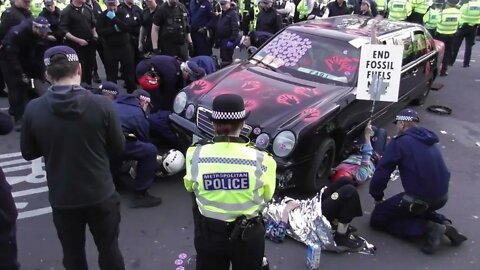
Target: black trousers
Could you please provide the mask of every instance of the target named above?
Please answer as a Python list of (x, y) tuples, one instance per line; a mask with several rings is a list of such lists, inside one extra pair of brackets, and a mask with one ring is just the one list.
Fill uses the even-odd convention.
[(64, 255), (63, 260), (63, 264), (66, 270), (88, 270), (85, 249), (86, 225), (88, 225), (93, 237), (99, 253), (98, 261), (101, 270), (125, 270), (123, 258), (118, 245), (119, 228), (120, 218), (120, 203), (118, 194), (114, 193), (111, 197), (100, 203), (92, 206), (70, 209), (65, 209), (53, 208), (52, 214), (57, 233), (62, 246)]
[(416, 12), (412, 12), (410, 16), (407, 19), (408, 22), (416, 23), (422, 25), (423, 25), (423, 18), (424, 14), (421, 14)]
[(244, 240), (239, 239), (231, 242), (229, 238), (234, 225), (225, 225), (225, 222), (209, 219), (207, 219), (199, 214), (198, 207), (194, 204), (195, 237), (194, 242), (197, 255), (197, 259), (196, 270), (229, 270), (232, 264), (232, 270), (261, 270), (265, 247), (265, 242), (264, 238), (265, 230), (263, 223), (259, 222), (249, 230), (248, 237)]
[(472, 48), (475, 43), (476, 27), (465, 24), (463, 26), (459, 28), (456, 35), (454, 39), (454, 47), (452, 53), (451, 63), (454, 64), (452, 63), (456, 60), (458, 53), (458, 52), (464, 39), (465, 39), (465, 49), (463, 65), (468, 66), (470, 62), (471, 56)]
[(191, 36), (194, 48), (195, 55), (192, 56), (206, 55), (211, 56), (212, 54), (212, 45), (210, 40), (207, 36), (207, 35), (198, 31), (200, 29), (196, 28), (192, 28), (191, 31)]
[(19, 264), (17, 260), (17, 252), (16, 231), (16, 227), (14, 226), (8, 230), (0, 232), (0, 270), (15, 270), (19, 269)]
[(451, 61), (455, 61), (455, 59), (451, 59), (452, 57), (452, 52), (454, 40), (454, 34), (448, 35), (437, 33), (437, 37), (436, 38), (444, 43), (445, 47), (444, 55), (442, 63), (441, 74), (446, 72), (450, 63), (454, 63)]
[(363, 215), (361, 204), (358, 192), (353, 183), (349, 178), (341, 178), (329, 185), (322, 195), (322, 213), (331, 223), (335, 221), (346, 224), (351, 222), (355, 218)]
[(132, 92), (136, 89), (135, 76), (135, 72), (134, 53), (132, 48), (129, 43), (124, 46), (120, 47), (115, 47), (105, 46), (105, 65), (107, 80), (116, 83), (118, 79), (119, 62), (121, 66), (121, 71), (126, 85), (126, 89), (128, 93)]
[(82, 71), (81, 82), (90, 85), (92, 84), (92, 80), (93, 70), (95, 63), (95, 59), (96, 43), (92, 42), (85, 46), (81, 46), (71, 41), (65, 41), (65, 45), (72, 47), (78, 55), (80, 62), (82, 66)]
[(169, 42), (165, 40), (161, 41), (160, 42), (161, 38), (160, 37), (159, 43), (159, 47), (161, 50), (161, 54), (164, 55), (176, 56), (180, 58), (181, 60), (186, 61), (189, 59), (188, 49), (188, 45), (185, 43), (181, 44)]
[(222, 65), (227, 65), (233, 62), (233, 58), (234, 50), (236, 48), (229, 48), (227, 47), (228, 39), (221, 39), (217, 41), (219, 46), (220, 52), (220, 57), (222, 61)]
[[(100, 42), (98, 42), (96, 45), (96, 50), (98, 53), (101, 60), (105, 67), (105, 65), (104, 51), (103, 44)], [(93, 73), (98, 73), (98, 66), (96, 57), (95, 55), (95, 59), (93, 69)]]

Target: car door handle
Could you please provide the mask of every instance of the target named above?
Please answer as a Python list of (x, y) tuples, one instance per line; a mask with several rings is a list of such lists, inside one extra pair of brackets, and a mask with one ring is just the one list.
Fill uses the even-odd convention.
[(416, 76), (419, 70), (420, 69), (416, 68), (412, 70), (412, 74), (415, 76)]

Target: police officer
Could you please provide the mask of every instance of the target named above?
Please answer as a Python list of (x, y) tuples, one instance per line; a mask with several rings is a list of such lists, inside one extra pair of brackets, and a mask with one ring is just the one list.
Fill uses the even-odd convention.
[(411, 15), (412, 11), (412, 7), (409, 1), (407, 0), (392, 0), (388, 2), (388, 19), (392, 21), (404, 21)]
[(213, 57), (204, 55), (198, 55), (200, 56), (193, 57), (188, 61), (187, 62), (195, 63), (196, 65), (204, 70), (206, 76), (207, 75), (213, 73), (217, 70), (217, 64)]
[(44, 0), (44, 4), (45, 6), (39, 16), (43, 17), (47, 19), (50, 25), (50, 28), (52, 32), (52, 35), (56, 38), (56, 42), (50, 45), (53, 46), (59, 45), (62, 43), (63, 37), (62, 37), (59, 29), (60, 17), (61, 10), (56, 6), (55, 0)]
[[(0, 169), (0, 213), (2, 213), (0, 216), (0, 255), (1, 269), (12, 270), (18, 270), (20, 266), (17, 259), (16, 223), (16, 221), (18, 214), (12, 195), (12, 189), (7, 181), (1, 166)], [(13, 128), (13, 124), (10, 116), (0, 111), (0, 135), (7, 135)]]
[[(448, 219), (435, 211), (443, 207), (447, 203), (450, 174), (438, 146), (439, 139), (436, 134), (425, 128), (418, 126), (419, 118), (415, 111), (407, 108), (401, 111), (396, 117), (395, 122), (399, 135), (389, 143), (375, 171), (370, 184), (370, 193), (377, 203), (372, 213), (370, 223), (374, 228), (387, 231), (397, 237), (406, 239), (425, 236), (425, 242), (421, 250), (428, 254), (434, 253), (440, 245), (443, 235), (447, 236), (453, 245), (457, 245), (465, 241), (466, 237), (458, 233), (456, 229), (450, 225)], [(390, 179), (390, 175), (398, 165), (404, 191), (384, 201), (384, 191)]]
[(133, 49), (131, 45), (130, 32), (130, 27), (127, 22), (127, 15), (126, 11), (117, 8), (118, 3), (117, 0), (106, 0), (107, 8), (102, 14), (98, 21), (98, 32), (101, 37), (105, 51), (105, 67), (107, 75), (107, 80), (116, 83), (118, 78), (119, 62), (121, 66), (122, 73), (125, 83), (127, 92), (132, 93), (136, 88), (134, 73), (135, 67)]
[(28, 99), (36, 97), (32, 92), (26, 89), (35, 90), (32, 81), (34, 78), (39, 79), (43, 79), (44, 77), (42, 56), (47, 44), (44, 42), (47, 38), (54, 43), (55, 37), (47, 35), (51, 32), (49, 27), (49, 23), (47, 19), (42, 17), (38, 17), (34, 20), (30, 19), (26, 19), (21, 23), (11, 28), (2, 41), (3, 48), (0, 52), (1, 63), (1, 67), (6, 79), (6, 83), (9, 90), (8, 95), (10, 107), (10, 114), (14, 116), (16, 123), (16, 130), (18, 131), (20, 127), (25, 107)]
[(221, 66), (227, 66), (233, 62), (233, 58), (234, 50), (236, 46), (236, 40), (238, 39), (239, 31), (239, 26), (238, 15), (231, 5), (230, 0), (222, 0), (220, 3), (222, 7), (222, 12), (219, 16), (216, 28), (215, 27), (216, 45), (220, 50), (220, 57), (222, 62)]
[(410, 16), (406, 19), (410, 22), (421, 24), (423, 24), (423, 18), (425, 14), (433, 3), (429, 0), (411, 0), (412, 12)]
[(260, 31), (269, 32), (273, 34), (277, 33), (279, 31), (283, 28), (282, 17), (278, 14), (276, 10), (273, 6), (273, 0), (260, 0), (259, 4), (260, 8), (258, 15), (256, 24), (255, 31)]
[(153, 207), (158, 205), (162, 202), (161, 198), (150, 195), (147, 191), (152, 185), (155, 177), (155, 173), (158, 167), (157, 158), (158, 152), (156, 146), (150, 143), (149, 132), (148, 112), (150, 104), (150, 94), (143, 90), (137, 90), (131, 94), (127, 94), (118, 97), (114, 103), (115, 109), (119, 117), (122, 128), (126, 141), (124, 150), (120, 156), (115, 158), (114, 164), (112, 164), (113, 175), (118, 177), (118, 173), (122, 160), (134, 160), (138, 162), (135, 180), (135, 195), (130, 205), (132, 208), (147, 207)]
[(376, 0), (375, 3), (377, 4), (377, 8), (378, 14), (379, 14), (384, 17), (386, 16), (387, 8), (388, 4), (388, 0)]
[(271, 32), (257, 31), (253, 31), (255, 32), (251, 32), (248, 36), (243, 36), (240, 42), (239, 43), (241, 44), (241, 48), (244, 47), (249, 48), (247, 47), (253, 46), (257, 48), (258, 48), (263, 45), (266, 41), (274, 35), (275, 34), (269, 33)]
[(92, 83), (92, 77), (95, 59), (96, 44), (98, 39), (98, 35), (95, 28), (96, 24), (95, 14), (92, 9), (85, 5), (85, 0), (72, 0), (72, 2), (62, 10), (59, 27), (62, 33), (65, 37), (65, 43), (76, 51), (79, 57), (82, 67), (82, 83), (90, 86)]
[[(86, 0), (85, 5), (90, 8), (91, 8), (95, 16), (96, 21), (98, 21), (99, 17), (101, 16), (102, 12), (105, 8), (103, 8), (101, 4), (105, 5), (103, 1), (103, 0), (99, 2), (96, 0)], [(105, 65), (104, 51), (103, 47), (103, 43), (100, 37), (99, 36), (99, 40), (95, 43), (96, 52), (97, 51), (103, 64)], [(96, 57), (93, 59), (95, 59), (93, 63), (94, 64), (93, 69), (93, 78), (92, 78), (95, 83), (101, 83), (101, 79), (99, 77), (98, 70), (98, 66)]]
[(132, 47), (134, 49), (134, 53), (135, 59), (134, 57), (135, 66), (140, 60), (140, 54), (137, 49), (139, 44), (139, 34), (142, 23), (143, 12), (141, 8), (136, 5), (133, 0), (126, 0), (118, 6), (118, 9), (124, 10), (128, 14), (126, 15), (127, 21), (128, 26), (129, 24), (130, 32), (130, 40)]
[(464, 56), (463, 67), (469, 67), (471, 55), (472, 48), (475, 42), (475, 37), (478, 25), (480, 24), (480, 0), (470, 0), (469, 2), (462, 5), (460, 9), (461, 14), (459, 23), (460, 27), (454, 39), (454, 45), (451, 64), (453, 64), (456, 58), (461, 45), (465, 38), (465, 51)]
[[(10, 7), (6, 8), (4, 12), (3, 11), (1, 15), (0, 30), (0, 39), (2, 41), (6, 34), (10, 29), (12, 27), (19, 24), (23, 19), (28, 18), (32, 16), (29, 10), (31, 1), (29, 0), (16, 0)], [(0, 96), (4, 96), (8, 95), (2, 90), (5, 88), (5, 83), (4, 78), (9, 75), (7, 74), (4, 75), (2, 70), (0, 73)], [(5, 7), (11, 3), (7, 0), (6, 3), (1, 6)], [(1, 60), (0, 58), (0, 68), (1, 66)]]
[(216, 17), (212, 1), (208, 0), (196, 0), (194, 1), (190, 1), (191, 27), (191, 36), (193, 44), (195, 54), (192, 56), (199, 55), (205, 55), (210, 56), (212, 55), (212, 51), (213, 29), (215, 25)]
[(447, 1), (446, 6), (442, 11), (440, 15), (440, 19), (437, 25), (436, 30), (437, 34), (436, 38), (444, 43), (445, 47), (444, 55), (440, 72), (440, 76), (448, 76), (447, 70), (449, 65), (453, 64), (456, 59), (452, 59), (453, 53), (454, 39), (458, 29), (461, 13), (457, 8), (455, 3)]
[(443, 4), (444, 3), (436, 1), (438, 2), (433, 3), (423, 17), (423, 23), (425, 27), (434, 38), (436, 35), (436, 28), (441, 16), (442, 6), (443, 8)]
[(240, 0), (239, 3), (239, 14), (241, 18), (241, 24), (240, 28), (243, 33), (248, 33), (255, 30), (257, 15), (258, 17), (259, 10), (258, 5), (256, 0)]
[(94, 93), (97, 94), (99, 94), (105, 96), (112, 101), (116, 99), (120, 92), (119, 86), (116, 83), (107, 81), (105, 82), (104, 82), (100, 85), (99, 86)]
[(146, 54), (153, 52), (152, 46), (151, 35), (151, 31), (153, 22), (153, 18), (155, 13), (158, 8), (158, 6), (155, 0), (145, 0), (146, 6), (143, 11), (142, 20), (142, 25), (140, 29), (139, 36), (139, 44), (138, 48), (139, 52)]
[(345, 15), (349, 14), (353, 11), (347, 6), (347, 4), (345, 0), (337, 0), (331, 2), (327, 4), (327, 7), (323, 17), (331, 17)]
[(152, 42), (152, 48), (155, 53), (179, 57), (184, 61), (188, 60), (188, 51), (193, 49), (192, 40), (190, 34), (190, 27), (188, 21), (188, 11), (184, 5), (177, 0), (168, 0), (163, 3), (155, 13), (153, 23), (151, 34)]
[(243, 98), (235, 94), (222, 94), (213, 99), (211, 119), (213, 123), (216, 135), (211, 142), (207, 141), (202, 141), (189, 148), (186, 155), (186, 174), (184, 178), (184, 183), (187, 191), (195, 197), (193, 209), (195, 232), (195, 246), (197, 254), (197, 270), (229, 270), (232, 263), (233, 269), (262, 269), (262, 262), (265, 246), (264, 240), (265, 230), (260, 213), (267, 202), (271, 200), (275, 189), (276, 162), (268, 153), (256, 149), (248, 144), (248, 139), (240, 136), (240, 132), (249, 114), (245, 109)]
[(182, 73), (180, 69), (181, 61), (175, 57), (164, 55), (156, 55), (148, 59), (143, 60), (136, 66), (136, 74), (138, 82), (143, 89), (150, 91), (152, 104), (152, 113), (161, 110), (173, 111), (173, 102), (176, 95), (185, 85), (185, 82), (182, 76)]
[(34, 16), (35, 17), (39, 15), (43, 8), (43, 0), (32, 0), (31, 8), (32, 16)]

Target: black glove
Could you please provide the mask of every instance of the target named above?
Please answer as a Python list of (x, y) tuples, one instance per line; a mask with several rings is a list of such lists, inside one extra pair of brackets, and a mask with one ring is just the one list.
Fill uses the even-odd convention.
[(153, 49), (153, 54), (156, 55), (160, 55), (162, 53), (161, 49), (160, 49), (156, 48), (158, 49)]

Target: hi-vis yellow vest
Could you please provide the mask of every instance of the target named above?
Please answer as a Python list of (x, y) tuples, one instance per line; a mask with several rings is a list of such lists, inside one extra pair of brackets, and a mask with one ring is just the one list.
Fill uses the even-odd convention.
[(269, 154), (249, 146), (245, 143), (227, 142), (217, 142), (212, 144), (199, 145), (188, 148), (186, 159), (186, 174), (184, 178), (185, 189), (189, 192), (194, 192), (200, 213), (206, 217), (229, 222), (244, 214), (248, 218), (257, 216), (267, 202), (271, 200), (275, 189), (276, 181), (276, 162)]

